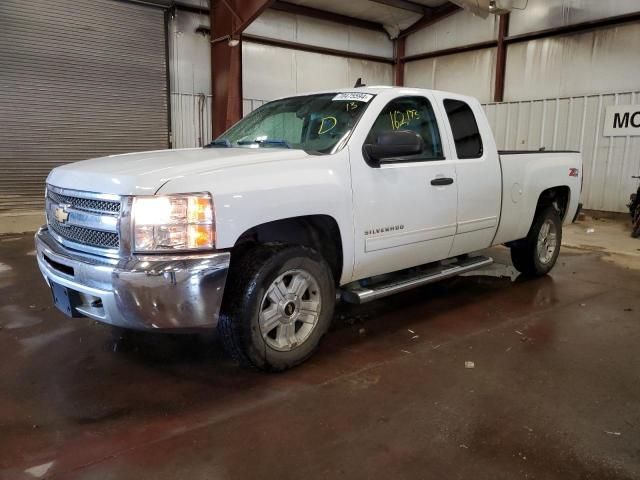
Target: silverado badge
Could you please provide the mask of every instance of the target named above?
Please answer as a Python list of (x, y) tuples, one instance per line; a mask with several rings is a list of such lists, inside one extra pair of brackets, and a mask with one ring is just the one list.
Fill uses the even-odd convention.
[(389, 226), (374, 228), (369, 229), (364, 231), (365, 236), (373, 235), (383, 233), (391, 232), (395, 231), (404, 230), (405, 226), (403, 225), (392, 225), (390, 226)]
[(66, 205), (60, 205), (55, 209), (54, 214), (55, 218), (59, 223), (63, 224), (67, 221), (69, 217), (69, 213), (65, 210)]

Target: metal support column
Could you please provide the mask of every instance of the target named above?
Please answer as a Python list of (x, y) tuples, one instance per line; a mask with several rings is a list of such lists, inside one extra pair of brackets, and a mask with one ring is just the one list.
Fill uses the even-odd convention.
[(217, 0), (210, 12), (211, 34), (211, 54), (213, 109), (212, 131), (214, 139), (242, 117), (242, 48), (241, 37), (242, 33), (252, 21), (274, 2), (272, 0)]
[(401, 37), (394, 40), (394, 86), (404, 86), (404, 68), (405, 64), (404, 60), (405, 52), (406, 37)]
[(497, 47), (496, 64), (494, 99), (495, 102), (502, 102), (504, 97), (505, 76), (507, 52), (507, 44), (504, 39), (508, 36), (509, 20), (509, 14), (500, 15)]

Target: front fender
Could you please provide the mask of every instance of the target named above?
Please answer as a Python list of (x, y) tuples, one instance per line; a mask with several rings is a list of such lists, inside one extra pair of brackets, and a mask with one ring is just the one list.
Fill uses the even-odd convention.
[(349, 281), (353, 267), (353, 240), (352, 199), (347, 148), (335, 154), (312, 156), (304, 158), (228, 168), (188, 177), (173, 179), (164, 185), (158, 193), (165, 194), (207, 191), (213, 195), (216, 227), (216, 248), (221, 249), (232, 248), (243, 233), (258, 225), (278, 220), (309, 215), (327, 215), (335, 218), (341, 233), (344, 266), (341, 282)]

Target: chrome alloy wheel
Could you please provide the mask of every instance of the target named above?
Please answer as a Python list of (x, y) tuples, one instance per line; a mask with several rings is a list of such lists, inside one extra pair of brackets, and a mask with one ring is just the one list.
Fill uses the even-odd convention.
[(546, 219), (540, 229), (537, 241), (537, 253), (540, 263), (544, 264), (548, 264), (552, 259), (557, 246), (557, 230), (555, 224), (551, 219)]
[(286, 272), (277, 277), (268, 288), (262, 300), (259, 317), (259, 325), (262, 336), (266, 343), (272, 348), (279, 351), (289, 351), (304, 343), (312, 333), (318, 322), (322, 304), (320, 290), (317, 282), (311, 274), (303, 270), (295, 269)]

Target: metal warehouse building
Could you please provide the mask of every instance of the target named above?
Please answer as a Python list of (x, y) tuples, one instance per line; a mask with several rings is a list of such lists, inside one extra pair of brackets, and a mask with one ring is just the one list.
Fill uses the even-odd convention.
[(0, 480), (629, 480), (640, 476), (640, 0), (0, 0)]

